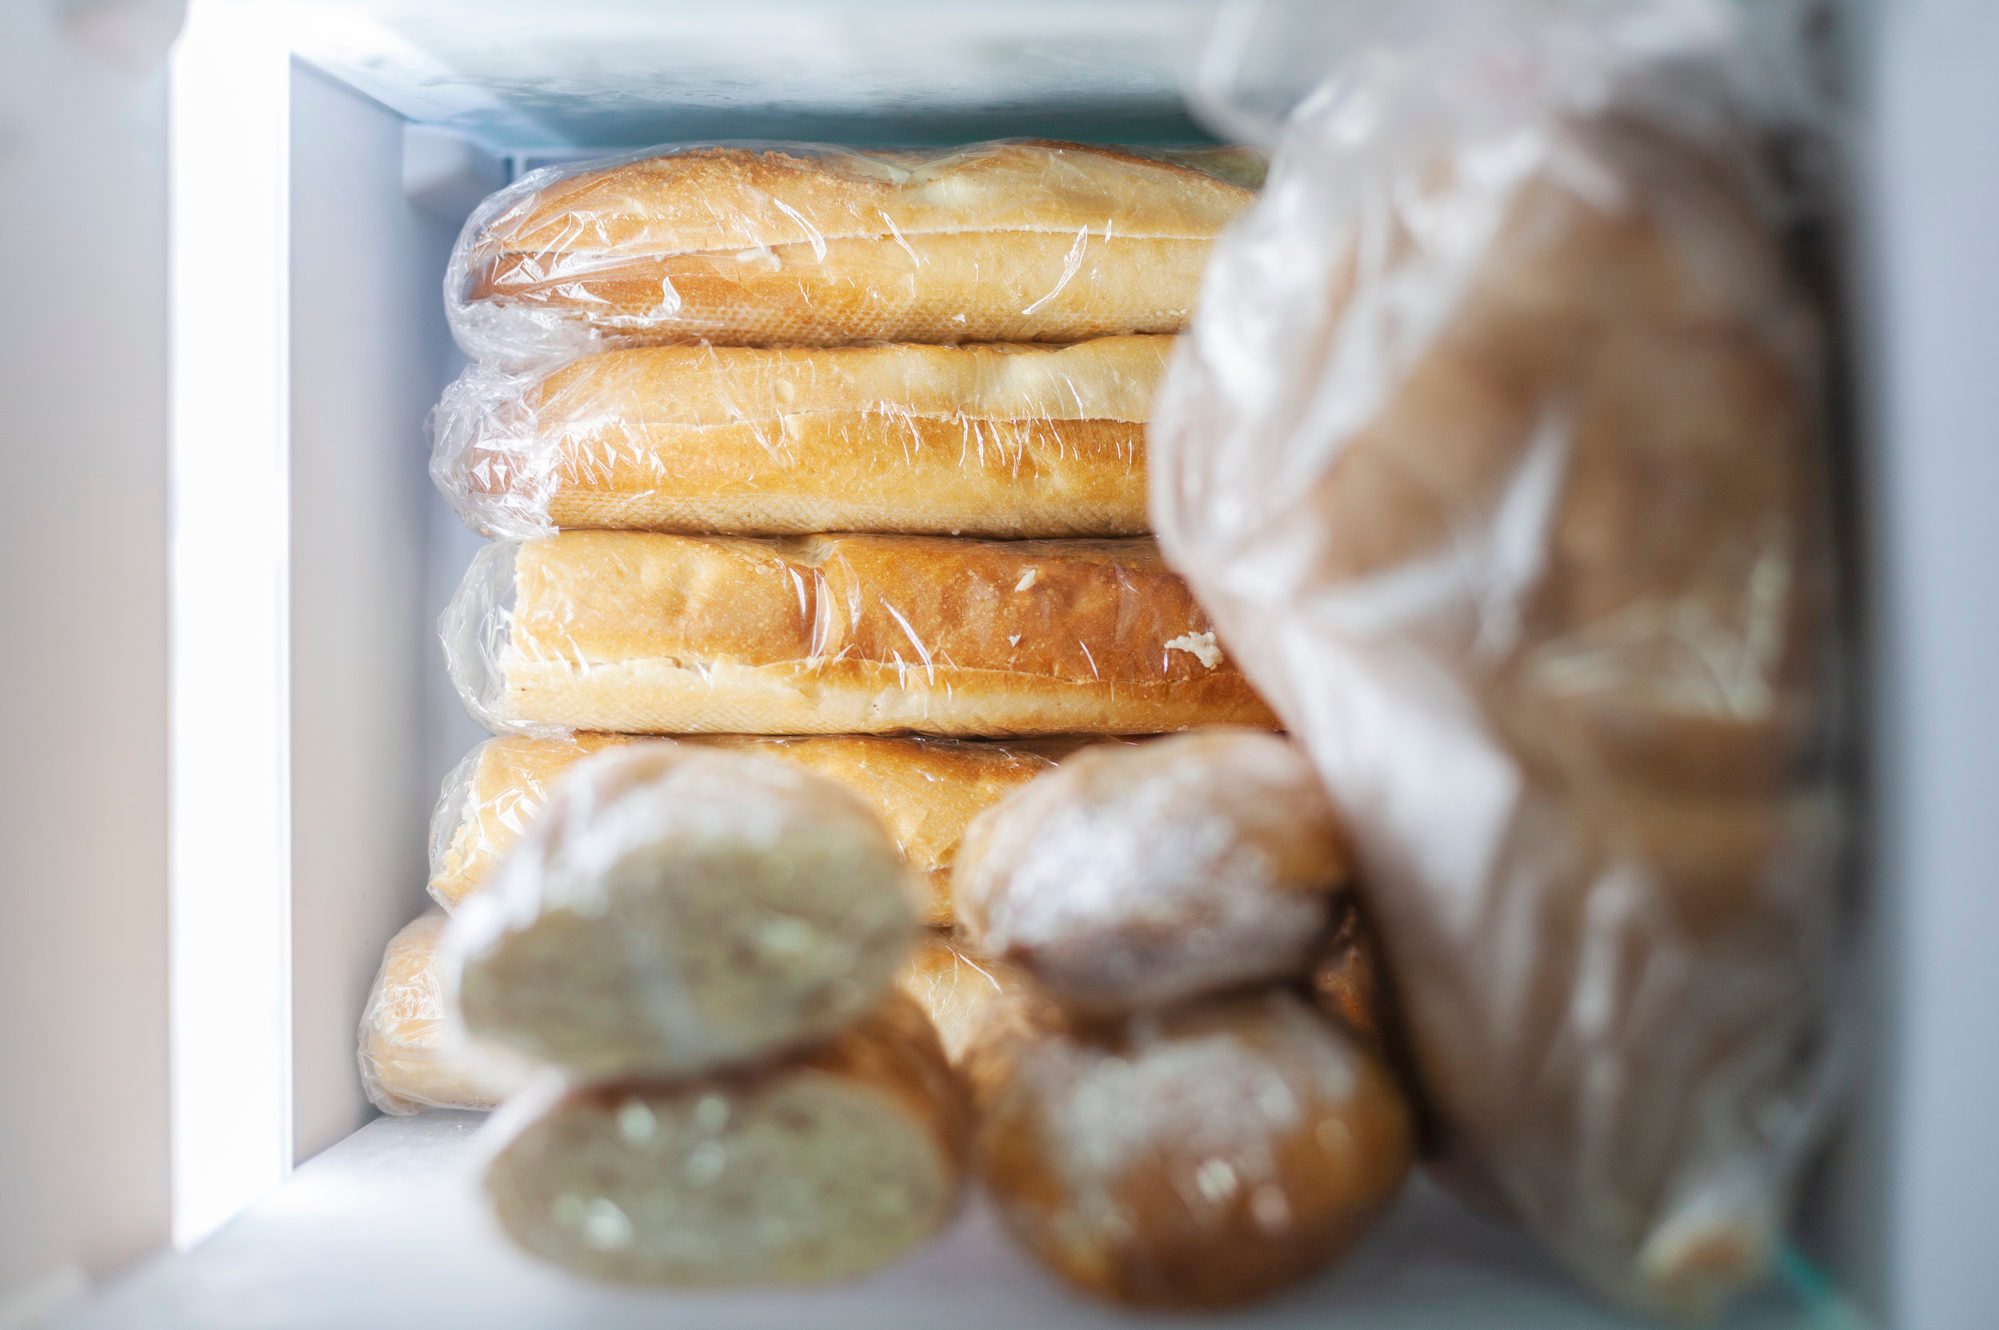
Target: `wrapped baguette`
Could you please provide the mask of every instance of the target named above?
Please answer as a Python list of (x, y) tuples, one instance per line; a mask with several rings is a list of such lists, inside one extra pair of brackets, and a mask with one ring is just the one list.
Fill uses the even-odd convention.
[(908, 998), (895, 993), (863, 1023), (798, 1059), (752, 1073), (679, 1084), (625, 1082), (550, 1091), (509, 1108), (483, 1179), (487, 1198), (504, 1231), (524, 1249), (565, 1268), (597, 1278), (652, 1285), (788, 1284), (856, 1276), (890, 1262), (940, 1230), (955, 1212), (962, 1192), (968, 1138), (964, 1109), (934, 1032)]
[(1143, 428), (1171, 341), (1166, 337), (1111, 337), (1066, 347), (889, 345), (827, 349), (676, 346), (635, 349), (584, 357), (543, 375), (514, 376), (475, 366), (448, 388), (433, 420), (432, 476), (460, 516), (481, 533), (519, 539), (577, 527), (777, 535), (849, 530), (1016, 538), (1125, 536), (1147, 531)]
[(1073, 341), (1113, 334), (1174, 332), (1186, 321), (1211, 240), (1252, 197), (1250, 190), (1190, 165), (1109, 148), (1045, 142), (998, 142), (945, 151), (860, 153), (825, 147), (691, 148), (534, 172), (488, 199), (470, 218), (448, 265), (447, 310), (460, 345), (480, 360), (524, 363), (605, 347), (703, 339), (735, 345), (834, 345), (864, 341), (924, 342)]
[(1126, 1019), (1106, 1028), (1066, 1027), (1047, 1018), (1011, 1019), (991, 1037), (973, 1036), (962, 1074), (979, 1107), (979, 1174), (1010, 1231), (1043, 1265), (1078, 1288), (1121, 1303), (1164, 1308), (1225, 1307), (1267, 1295), (1331, 1266), (1397, 1192), (1413, 1161), (1414, 1135), (1406, 1100), (1381, 1066), (1296, 996), (1278, 991), (1204, 1002)]
[(796, 766), (762, 756), (659, 741), (596, 753), (567, 775), (542, 815), (503, 862), (490, 887), (455, 914), (448, 934), (459, 1014), (469, 1032), (585, 1078), (677, 1078), (757, 1063), (833, 1035), (874, 1007), (889, 989), (919, 926), (914, 887), (880, 821), (851, 793)]
[(444, 914), (431, 910), (398, 932), (388, 944), (360, 1022), (357, 1052), (362, 1085), (371, 1103), (387, 1114), (408, 1115), (431, 1109), (489, 1110), (532, 1078), (532, 1067), (499, 1049), (476, 1048), (455, 1030), (447, 1017), (437, 961), (438, 944), (445, 922)]
[(950, 735), (1135, 734), (1226, 724), (1269, 725), (1270, 714), (1219, 648), (1206, 616), (1149, 541), (989, 542), (922, 537), (850, 535), (768, 540), (620, 532), (569, 532), (536, 541), (489, 546), (477, 556), (441, 625), (452, 676), (472, 713), (497, 732), (572, 729), (644, 733), (797, 734), (915, 732)]
[[(948, 925), (953, 917), (949, 888), (950, 868), (966, 825), (982, 810), (1052, 765), (1076, 744), (1057, 740), (1006, 745), (941, 739), (868, 736), (770, 737), (710, 736), (680, 741), (755, 752), (789, 762), (839, 783), (860, 797), (883, 821), (909, 868), (927, 884), (926, 921)], [(539, 813), (555, 780), (592, 751), (650, 741), (637, 736), (584, 733), (554, 737), (505, 736), (481, 744), (446, 777), (432, 823), (430, 893), (448, 911), (476, 889)]]
[(1019, 965), (1069, 1007), (1112, 1013), (1159, 1005), (1243, 984), (1303, 977), (1321, 948), (1350, 875), (1350, 858), (1334, 812), (1306, 756), (1280, 736), (1238, 730), (1214, 730), (1081, 753), (1017, 790), (972, 822), (956, 860), (952, 891), (959, 922), (978, 951)]

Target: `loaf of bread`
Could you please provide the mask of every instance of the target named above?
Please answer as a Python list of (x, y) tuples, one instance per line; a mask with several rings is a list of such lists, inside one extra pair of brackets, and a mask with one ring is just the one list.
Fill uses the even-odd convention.
[(523, 362), (588, 348), (704, 339), (735, 345), (835, 345), (866, 341), (930, 342), (1075, 341), (1104, 335), (1176, 332), (1191, 310), (1207, 251), (1216, 234), (1252, 197), (1251, 190), (1188, 165), (1109, 148), (1045, 142), (1000, 142), (936, 153), (711, 147), (535, 172), (489, 199), (470, 218), (449, 266), (446, 300), (454, 331), (467, 351), (482, 360)]
[(1333, 1025), (1286, 991), (1215, 1000), (1127, 1019), (1106, 1029), (1010, 1028), (991, 1040), (974, 1038), (964, 1075), (979, 1104), (978, 1171), (1010, 1232), (1045, 1266), (1078, 1288), (1123, 1303), (1164, 1308), (1225, 1307), (1271, 1293), (1332, 1265), (1396, 1193), (1412, 1164), (1413, 1131), (1405, 1099), (1386, 1073)]
[(1219, 648), (1205, 614), (1149, 541), (989, 542), (926, 537), (849, 535), (767, 540), (619, 532), (570, 532), (517, 545), (494, 544), (478, 555), (442, 624), (453, 677), (472, 712), (494, 730), (580, 729), (638, 733), (797, 734), (915, 732), (951, 735), (1145, 734), (1220, 724), (1269, 725), (1270, 714)]
[(509, 1109), (497, 1125), (503, 1136), (483, 1175), (486, 1197), (504, 1232), (528, 1252), (586, 1276), (647, 1285), (791, 1284), (858, 1276), (897, 1258), (940, 1230), (955, 1213), (962, 1191), (967, 1143), (964, 1109), (934, 1033), (908, 999), (896, 993), (861, 1024), (797, 1059), (760, 1071), (678, 1084), (631, 1081), (551, 1090)]
[[(702, 736), (680, 741), (760, 753), (795, 764), (847, 787), (881, 818), (910, 869), (928, 886), (926, 920), (939, 925), (951, 923), (950, 869), (965, 828), (975, 815), (1076, 748), (1076, 741), (1047, 740), (1000, 743), (877, 736), (756, 737)], [(606, 747), (651, 741), (637, 736), (585, 733), (545, 738), (506, 736), (483, 742), (447, 776), (432, 822), (430, 892), (448, 911), (479, 886), (539, 812), (554, 781), (582, 757)]]
[(433, 1109), (489, 1110), (532, 1079), (532, 1066), (500, 1049), (475, 1048), (447, 1019), (436, 954), (446, 916), (431, 910), (398, 932), (389, 942), (361, 1018), (357, 1046), (361, 1082), (370, 1102), (387, 1114), (406, 1115)]
[(1216, 251), (1200, 320), (1179, 342), (1149, 438), (1159, 534), (1345, 811), (1414, 1064), (1456, 1174), (1478, 1179), (1598, 1291), (1652, 1313), (1697, 1320), (1760, 1279), (1782, 1240), (1791, 1192), (1834, 1097), (1834, 1004), (1847, 883), (1840, 867), (1845, 732), (1853, 715), (1837, 615), (1842, 575), (1827, 496), (1842, 468), (1822, 410), (1830, 398), (1807, 252), (1788, 245), (1811, 202), (1787, 195), (1756, 133), (1727, 86), (1743, 50), (1702, 50), (1713, 33), (1636, 50), (1570, 13), (1510, 25), (1523, 58), (1495, 81), (1446, 37), (1397, 67), (1357, 71), (1354, 97), (1316, 110), (1255, 211)]
[(975, 1041), (991, 1042), (1006, 1034), (1021, 1034), (1044, 1023), (1046, 1002), (1028, 977), (1009, 963), (977, 955), (958, 938), (943, 932), (930, 932), (918, 942), (898, 976), (898, 985), (928, 1016), (952, 1065), (960, 1066)]
[(1143, 431), (1171, 338), (1113, 336), (1066, 347), (889, 345), (824, 349), (670, 346), (608, 352), (574, 361), (544, 375), (514, 376), (475, 366), (448, 388), (433, 418), (432, 476), (460, 516), (482, 534), (524, 538), (576, 527), (769, 535), (848, 531), (954, 534), (1009, 538), (1127, 536), (1147, 531)]
[(1247, 983), (1303, 977), (1322, 947), (1350, 873), (1349, 855), (1335, 813), (1305, 755), (1280, 736), (1241, 730), (1211, 730), (1081, 753), (1023, 786), (977, 818), (967, 832), (954, 869), (952, 890), (958, 922), (977, 951), (1022, 966), (1067, 1006), (1104, 1012), (1130, 1011)]
[(854, 795), (829, 781), (769, 757), (660, 741), (597, 752), (571, 770), (484, 891), (466, 902), (449, 925), (458, 1010), (467, 1031), (587, 1078), (671, 1078), (751, 1064), (832, 1035), (872, 1008), (889, 989), (919, 926), (915, 888), (882, 824)]

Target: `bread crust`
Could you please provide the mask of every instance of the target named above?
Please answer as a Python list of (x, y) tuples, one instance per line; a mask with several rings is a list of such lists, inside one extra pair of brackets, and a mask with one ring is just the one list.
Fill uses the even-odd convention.
[[(1220, 724), (1271, 726), (1271, 714), (1218, 647), (1205, 614), (1149, 541), (982, 542), (940, 538), (851, 535), (769, 540), (614, 532), (571, 532), (519, 545), (512, 553), (513, 604), (504, 632), (480, 636), (482, 657), (457, 672), (469, 704), (498, 730), (557, 728), (642, 733), (1043, 735), (1153, 733)], [(486, 624), (497, 611), (477, 564), (450, 615)]]
[(574, 527), (780, 535), (842, 530), (1019, 538), (1125, 536), (1147, 530), (1143, 429), (1171, 339), (1113, 336), (1067, 347), (894, 345), (824, 349), (664, 346), (587, 356), (537, 379), (473, 369), (448, 390), (436, 420), (433, 476), (467, 522), (488, 534), (522, 538)]
[(622, 162), (544, 183), (507, 199), (471, 230), (454, 265), (464, 273), (464, 303), (506, 305), (524, 313), (510, 339), (526, 342), (560, 324), (584, 325), (597, 340), (626, 345), (699, 337), (730, 344), (838, 344), (859, 341), (1070, 341), (1111, 334), (1176, 332), (1191, 309), (1208, 245), (1252, 196), (1250, 190), (1190, 166), (1074, 143), (1012, 142), (978, 145), (946, 154), (807, 154), (793, 151), (705, 148)]
[(476, 1049), (460, 1036), (447, 1017), (436, 954), (446, 916), (432, 910), (403, 928), (389, 942), (360, 1021), (357, 1056), (362, 1084), (370, 1102), (387, 1114), (408, 1115), (434, 1108), (488, 1110), (531, 1079), (531, 1068), (497, 1050)]

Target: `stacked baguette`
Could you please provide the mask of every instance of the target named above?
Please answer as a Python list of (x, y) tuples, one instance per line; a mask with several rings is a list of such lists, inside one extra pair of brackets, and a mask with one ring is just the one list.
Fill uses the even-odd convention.
[[(817, 950), (818, 971), (795, 948), (828, 932), (795, 900), (767, 966), (722, 903), (757, 898), (756, 882), (716, 891), (700, 908), (571, 891), (558, 880), (582, 822), (635, 805), (633, 771), (680, 791), (627, 850), (639, 881), (668, 861), (698, 882), (713, 879), (716, 834), (756, 841), (744, 817), (784, 818), (798, 790), (836, 788), (871, 817), (915, 892), (915, 921), (949, 929), (952, 860), (973, 816), (1088, 743), (1214, 725), (1269, 726), (1271, 719), (1147, 534), (1144, 431), (1153, 391), (1192, 304), (1206, 247), (1251, 195), (1213, 166), (1054, 143), (999, 143), (934, 155), (705, 148), (527, 177), (470, 219), (447, 274), (447, 314), (474, 361), (433, 415), (433, 478), (465, 521), (489, 538), (441, 622), (448, 666), (470, 711), (496, 733), (449, 776), (433, 822), (431, 893), (454, 922), (426, 915), (392, 942), (361, 1030), (364, 1082), (385, 1111), (490, 1106), (519, 1091), (535, 1063), (562, 1071), (518, 1116), (492, 1198), (514, 1236), (589, 1274), (669, 1281), (838, 1274), (839, 1261), (729, 1260), (723, 1251), (635, 1254), (629, 1232), (579, 1239), (588, 1218), (549, 1212), (545, 1169), (638, 1168), (617, 1142), (642, 1119), (686, 1157), (720, 1102), (734, 1115), (805, 1078), (917, 1082), (943, 1057), (921, 1019), (880, 996), (901, 943)], [(941, 1100), (902, 1084), (898, 1102), (927, 1104), (910, 1139), (948, 1139)], [(759, 812), (701, 798), (702, 772)], [(810, 876), (829, 911), (834, 883), (858, 880), (846, 868)], [(638, 1193), (596, 1199), (640, 1227)]]

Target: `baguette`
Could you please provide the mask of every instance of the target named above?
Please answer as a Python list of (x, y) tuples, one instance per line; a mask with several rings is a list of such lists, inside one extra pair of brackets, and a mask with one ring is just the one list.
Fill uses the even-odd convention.
[(490, 546), (477, 557), (443, 622), (448, 661), (466, 705), (495, 732), (574, 729), (643, 733), (795, 734), (917, 732), (950, 735), (1137, 734), (1224, 724), (1271, 725), (1270, 713), (1219, 649), (1205, 614), (1148, 541), (1004, 542), (856, 535), (770, 540), (615, 532), (570, 532), (536, 541)]
[(483, 1174), (486, 1197), (503, 1230), (526, 1251), (587, 1276), (650, 1285), (786, 1284), (851, 1277), (884, 1265), (940, 1230), (955, 1211), (962, 1191), (968, 1137), (963, 1107), (934, 1033), (908, 999), (897, 993), (861, 1024), (801, 1059), (762, 1071), (679, 1085), (629, 1082), (551, 1091), (514, 1109), (498, 1125), (503, 1138)]
[(963, 1075), (979, 1101), (978, 1169), (1009, 1231), (1046, 1267), (1080, 1289), (1121, 1303), (1160, 1308), (1217, 1308), (1253, 1301), (1333, 1264), (1397, 1192), (1412, 1162), (1414, 1135), (1407, 1103), (1387, 1073), (1290, 992), (1276, 991), (1182, 1007), (1093, 1030), (1014, 1025), (994, 1039), (975, 1039)]
[(768, 757), (661, 742), (596, 753), (572, 771), (484, 892), (453, 917), (449, 940), (457, 964), (457, 1008), (467, 1031), (587, 1078), (680, 1077), (759, 1062), (831, 1035), (863, 1015), (886, 994), (919, 926), (913, 886), (880, 822), (854, 796), (833, 783)]
[(474, 367), (448, 389), (433, 419), (432, 477), (462, 518), (483, 534), (523, 538), (576, 527), (776, 535), (849, 530), (1020, 538), (1124, 536), (1146, 532), (1144, 428), (1171, 339), (1112, 336), (1069, 347), (897, 345), (825, 349), (670, 346), (611, 352), (574, 361), (544, 376), (523, 378)]
[(1213, 237), (1252, 199), (1251, 190), (1192, 167), (1108, 148), (1044, 142), (981, 144), (941, 154), (698, 148), (576, 170), (536, 173), (496, 195), (473, 214), (453, 256), (447, 286), (453, 331), (476, 358), (519, 362), (585, 348), (703, 339), (734, 345), (833, 345), (865, 341), (931, 342), (1072, 341), (1113, 334), (1175, 332), (1186, 322)]
[[(910, 869), (927, 885), (926, 922), (942, 925), (951, 923), (950, 869), (965, 827), (977, 813), (1052, 765), (1075, 744), (1052, 740), (1008, 745), (939, 739), (866, 736), (778, 737), (707, 736), (683, 741), (755, 752), (790, 762), (845, 786), (880, 816)], [(550, 738), (510, 736), (483, 742), (447, 777), (432, 824), (430, 893), (448, 911), (481, 885), (541, 809), (554, 781), (592, 751), (648, 741), (635, 736), (584, 733)]]
[(1081, 753), (1023, 786), (974, 820), (955, 863), (952, 891), (960, 924), (977, 951), (1019, 965), (1069, 1007), (1111, 1013), (1164, 1004), (1238, 985), (1304, 977), (1323, 946), (1351, 872), (1344, 834), (1307, 758), (1281, 736), (1221, 729)]
[(445, 915), (432, 910), (400, 930), (389, 942), (361, 1018), (357, 1050), (361, 1082), (369, 1101), (386, 1114), (407, 1115), (434, 1108), (489, 1110), (531, 1078), (531, 1067), (497, 1050), (478, 1049), (456, 1035), (446, 1017), (444, 997), (435, 960)]

